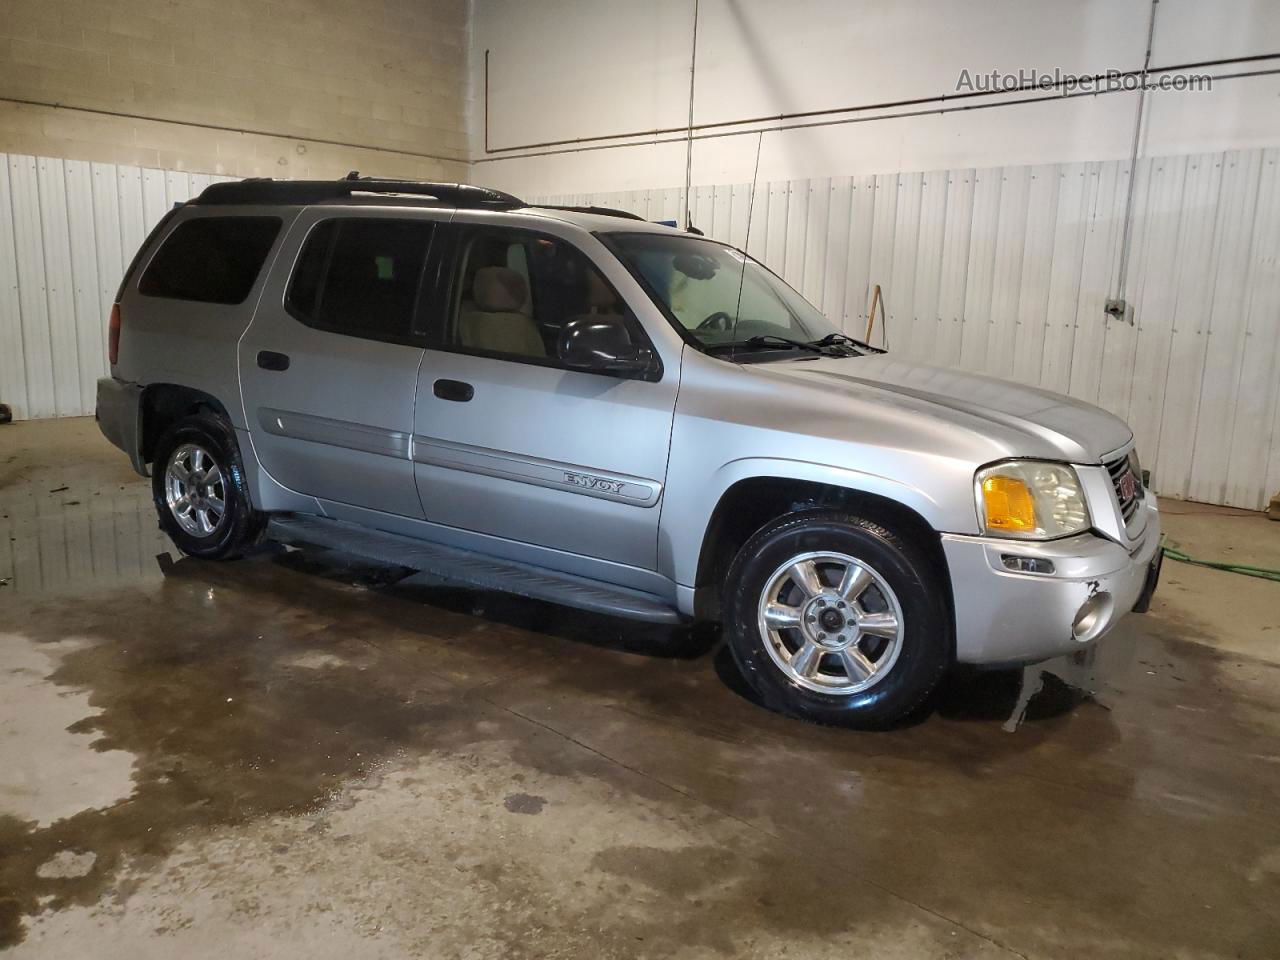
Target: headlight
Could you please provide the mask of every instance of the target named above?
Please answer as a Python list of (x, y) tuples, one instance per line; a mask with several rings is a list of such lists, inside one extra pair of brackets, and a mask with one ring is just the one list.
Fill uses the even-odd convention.
[(1012, 460), (994, 464), (979, 470), (975, 479), (979, 516), (986, 534), (1027, 540), (1046, 540), (1083, 532), (1090, 528), (1090, 519), (1078, 478), (1072, 466), (1057, 463), (1027, 460)]

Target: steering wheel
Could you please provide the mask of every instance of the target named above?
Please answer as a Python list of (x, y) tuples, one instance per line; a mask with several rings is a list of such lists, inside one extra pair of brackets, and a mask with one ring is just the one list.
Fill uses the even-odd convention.
[(732, 329), (733, 319), (726, 311), (721, 310), (708, 315), (695, 329), (702, 330), (727, 332)]

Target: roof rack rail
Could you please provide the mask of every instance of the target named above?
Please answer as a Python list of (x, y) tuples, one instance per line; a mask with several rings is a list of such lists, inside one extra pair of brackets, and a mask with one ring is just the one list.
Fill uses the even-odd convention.
[(590, 205), (585, 206), (571, 205), (531, 204), (530, 206), (536, 209), (556, 210), (570, 212), (609, 216), (641, 221), (646, 219), (637, 214), (619, 209)]
[(307, 204), (346, 199), (358, 194), (393, 194), (432, 198), (461, 207), (474, 208), (513, 209), (525, 206), (523, 201), (502, 191), (467, 184), (367, 178), (360, 178), (353, 174), (341, 180), (279, 180), (268, 178), (253, 178), (212, 184), (190, 203), (202, 205), (279, 204)]

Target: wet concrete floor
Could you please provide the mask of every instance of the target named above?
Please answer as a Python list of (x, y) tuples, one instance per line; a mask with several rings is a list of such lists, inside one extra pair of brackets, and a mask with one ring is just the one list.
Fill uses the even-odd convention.
[[(402, 571), (373, 568), (332, 553), (268, 550), (233, 564), (182, 558), (156, 529), (147, 488), (88, 420), (0, 426), (0, 952), (6, 957), (985, 957), (1280, 957), (1280, 585), (1170, 563), (1152, 614), (1130, 617), (1088, 660), (994, 673), (955, 672), (923, 716), (888, 733), (861, 733), (813, 726), (767, 713), (747, 698), (714, 631), (646, 627), (498, 595), (398, 584)], [(1166, 525), (1190, 552), (1232, 549), (1255, 560), (1280, 560), (1280, 523), (1189, 504), (1170, 504)]]

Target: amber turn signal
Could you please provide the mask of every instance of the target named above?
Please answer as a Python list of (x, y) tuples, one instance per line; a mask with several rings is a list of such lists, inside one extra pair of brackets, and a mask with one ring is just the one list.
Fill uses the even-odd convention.
[(1025, 482), (1015, 477), (992, 475), (983, 479), (981, 483), (985, 512), (986, 525), (989, 530), (1018, 533), (1030, 533), (1037, 529), (1034, 500), (1031, 490)]

